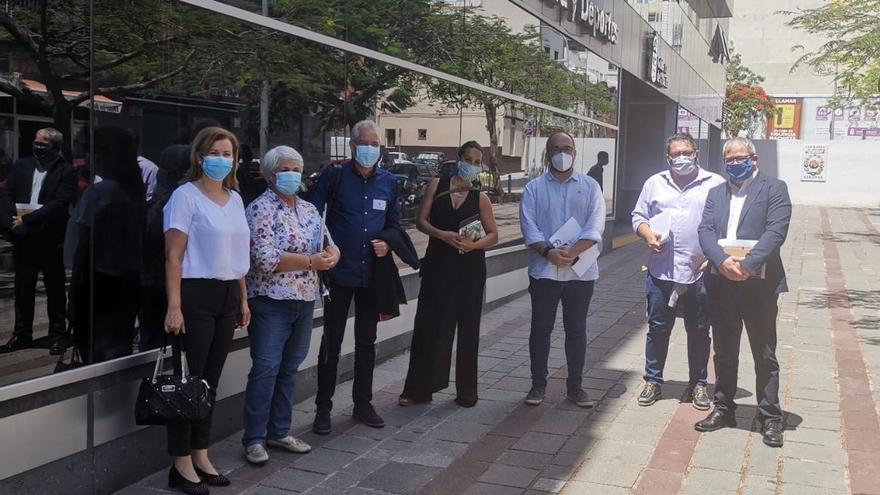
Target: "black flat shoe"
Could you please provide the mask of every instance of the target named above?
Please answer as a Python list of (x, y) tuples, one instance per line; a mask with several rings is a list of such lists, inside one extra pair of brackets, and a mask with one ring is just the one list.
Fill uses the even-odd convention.
[(231, 482), (228, 478), (221, 474), (212, 475), (194, 466), (195, 470), (197, 474), (202, 480), (202, 481), (208, 485), (218, 487), (223, 487), (230, 486)]
[(736, 418), (734, 412), (722, 410), (715, 408), (705, 419), (695, 424), (695, 430), (702, 432), (709, 432), (718, 430), (727, 427), (736, 427)]
[(193, 482), (187, 479), (173, 466), (172, 466), (169, 472), (168, 484), (170, 488), (176, 488), (189, 495), (209, 495), (210, 491), (207, 485), (201, 481), (197, 482)]
[(456, 397), (455, 402), (460, 406), (466, 408), (474, 407), (478, 401), (478, 397), (468, 398)]
[(6, 345), (0, 346), (0, 354), (5, 353), (9, 353), (28, 348), (32, 347), (33, 341), (32, 339), (14, 335), (7, 341)]
[(783, 437), (784, 427), (781, 419), (769, 419), (764, 422), (762, 430), (763, 442), (768, 446), (777, 448), (783, 446)]

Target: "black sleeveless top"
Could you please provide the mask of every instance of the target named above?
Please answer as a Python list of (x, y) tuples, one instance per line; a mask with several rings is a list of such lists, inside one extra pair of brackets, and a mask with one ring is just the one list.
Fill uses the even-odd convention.
[[(439, 230), (458, 232), (463, 221), (479, 215), (480, 211), (480, 192), (472, 189), (457, 210), (453, 206), (453, 198), (451, 194), (446, 194), (434, 200), (429, 217), (430, 224)], [(447, 260), (457, 263), (482, 262), (485, 257), (485, 250), (476, 250), (462, 254), (455, 248), (435, 237), (430, 237), (425, 261), (431, 262)], [(450, 189), (451, 178), (440, 178), (437, 190), (438, 196)]]

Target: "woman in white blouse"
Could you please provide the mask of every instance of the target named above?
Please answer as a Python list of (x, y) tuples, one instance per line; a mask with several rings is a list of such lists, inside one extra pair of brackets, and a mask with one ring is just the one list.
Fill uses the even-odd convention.
[(249, 330), (252, 364), (245, 395), (243, 444), (247, 461), (259, 465), (268, 461), (266, 446), (304, 454), (312, 449), (308, 444), (290, 435), (294, 391), (297, 369), (308, 353), (313, 325), (313, 311), (315, 302), (322, 294), (317, 272), (329, 270), (339, 261), (339, 252), (327, 233), (317, 209), (310, 203), (296, 197), (302, 180), (303, 158), (297, 151), (287, 146), (280, 146), (269, 151), (259, 164), (269, 188), (248, 206), (246, 214), (251, 233), (251, 270), (247, 276), (248, 294), (253, 312), (253, 322)]
[[(247, 327), (250, 317), (246, 294), (245, 276), (249, 269), (249, 232), (242, 200), (237, 191), (235, 168), (238, 161), (238, 141), (230, 131), (211, 126), (201, 131), (192, 142), (191, 165), (183, 184), (173, 193), (164, 209), (164, 229), (166, 237), (166, 275), (168, 307), (165, 323), (165, 332), (180, 336), (190, 373), (204, 379), (215, 391), (232, 342), (233, 334), (237, 325)], [(182, 489), (185, 493), (202, 495), (208, 493), (208, 486), (228, 486), (230, 480), (217, 472), (208, 457), (207, 450), (210, 438), (211, 416), (203, 421), (168, 426), (168, 453), (176, 458), (169, 474), (169, 487)], [(179, 346), (174, 345), (174, 353), (179, 354)]]

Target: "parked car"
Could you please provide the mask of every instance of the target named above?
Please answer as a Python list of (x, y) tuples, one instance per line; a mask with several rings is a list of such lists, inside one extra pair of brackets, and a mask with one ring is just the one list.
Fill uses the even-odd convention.
[(446, 160), (444, 152), (434, 151), (425, 151), (427, 152), (422, 152), (417, 155), (415, 161), (417, 163), (427, 163), (436, 166)]
[(407, 179), (414, 169), (420, 180), (427, 181), (438, 176), (436, 168), (429, 164), (421, 163), (416, 163), (407, 161), (405, 162), (396, 163), (387, 170), (399, 178)]
[(393, 160), (395, 164), (405, 162), (410, 162), (409, 156), (403, 152), (389, 151), (388, 154)]

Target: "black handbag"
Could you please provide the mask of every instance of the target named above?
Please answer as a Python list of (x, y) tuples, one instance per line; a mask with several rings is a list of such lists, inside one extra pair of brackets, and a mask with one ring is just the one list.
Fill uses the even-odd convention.
[(153, 375), (142, 379), (135, 407), (135, 421), (137, 425), (163, 425), (195, 422), (207, 418), (212, 412), (215, 396), (215, 392), (205, 380), (188, 375), (185, 353), (181, 350), (181, 374), (162, 374), (165, 346), (160, 349)]

